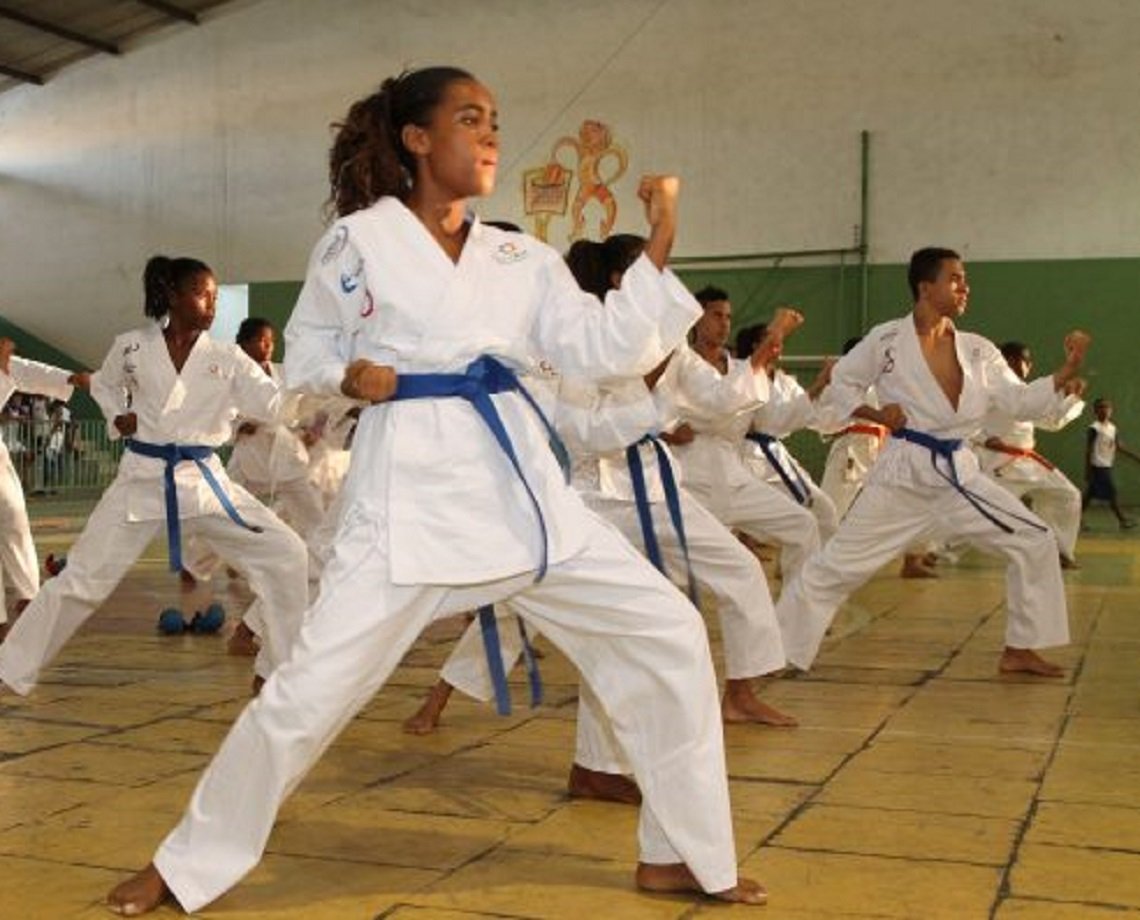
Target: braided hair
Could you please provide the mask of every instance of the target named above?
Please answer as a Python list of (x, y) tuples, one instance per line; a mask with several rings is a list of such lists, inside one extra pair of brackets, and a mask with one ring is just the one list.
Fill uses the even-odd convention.
[(144, 314), (149, 317), (158, 320), (166, 316), (170, 309), (170, 298), (188, 280), (202, 273), (213, 274), (209, 266), (202, 261), (192, 258), (173, 258), (157, 255), (149, 259), (144, 270), (143, 278), (144, 290)]

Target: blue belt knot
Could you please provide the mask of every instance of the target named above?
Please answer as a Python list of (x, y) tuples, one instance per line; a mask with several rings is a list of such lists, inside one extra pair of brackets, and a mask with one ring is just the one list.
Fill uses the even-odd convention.
[(175, 478), (175, 470), (178, 464), (184, 462), (193, 462), (232, 521), (245, 529), (258, 533), (263, 532), (261, 527), (248, 524), (241, 516), (206, 462), (214, 453), (213, 448), (205, 445), (155, 444), (131, 438), (125, 441), (125, 447), (132, 452), (150, 458), (164, 461), (164, 489), (170, 571), (179, 572), (182, 568), (181, 537), (181, 523)]

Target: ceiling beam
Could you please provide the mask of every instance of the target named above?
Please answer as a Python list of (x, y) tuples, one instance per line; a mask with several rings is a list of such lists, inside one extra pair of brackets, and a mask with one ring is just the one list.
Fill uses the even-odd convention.
[(0, 4), (0, 18), (12, 21), (28, 27), (104, 53), (115, 55), (121, 54), (120, 50), (116, 45), (72, 30), (38, 18)]
[(38, 75), (30, 73), (0, 64), (0, 74), (19, 81), (36, 85), (44, 85), (44, 78)]
[(140, 4), (162, 13), (171, 18), (198, 25), (199, 21), (198, 16), (194, 13), (165, 0), (135, 0)]

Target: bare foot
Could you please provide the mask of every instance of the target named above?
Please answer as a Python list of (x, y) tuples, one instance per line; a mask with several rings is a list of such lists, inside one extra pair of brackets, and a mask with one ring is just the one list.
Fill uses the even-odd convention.
[(705, 892), (685, 864), (681, 863), (669, 864), (655, 864), (639, 863), (635, 877), (637, 887), (643, 891), (662, 893), (697, 893), (722, 901), (755, 905), (761, 905), (767, 903), (767, 890), (759, 883), (750, 879), (738, 878), (736, 886), (728, 890), (717, 892)]
[(1044, 659), (1033, 650), (1005, 647), (999, 663), (999, 672), (1004, 673), (1027, 673), (1039, 676), (1056, 678), (1064, 676), (1065, 672), (1062, 667)]
[(260, 695), (261, 691), (267, 679), (259, 675), (255, 674), (252, 680), (251, 687), (251, 697), (256, 698)]
[(259, 641), (256, 635), (243, 621), (239, 621), (227, 643), (227, 654), (235, 656), (248, 657), (256, 657), (260, 649)]
[(106, 899), (106, 904), (111, 911), (122, 916), (137, 916), (153, 911), (165, 901), (174, 899), (171, 892), (153, 864), (149, 865), (111, 890)]
[(643, 799), (636, 783), (625, 775), (592, 770), (575, 763), (571, 767), (568, 779), (568, 793), (571, 798), (582, 798), (613, 802), (622, 804), (639, 805)]
[(428, 696), (417, 712), (404, 721), (402, 727), (405, 732), (416, 735), (426, 735), (435, 731), (439, 724), (442, 713), (448, 703), (453, 687), (441, 677), (429, 692)]
[(1060, 565), (1063, 570), (1077, 570), (1081, 568), (1080, 564), (1073, 557), (1062, 554), (1060, 556)]
[(748, 680), (728, 680), (722, 702), (722, 717), (725, 723), (756, 723), (779, 727), (792, 727), (798, 725), (798, 721), (793, 717), (780, 711), (756, 697)]
[(938, 575), (933, 568), (925, 564), (925, 560), (922, 555), (912, 554), (906, 554), (904, 559), (900, 574), (901, 578), (937, 578)]

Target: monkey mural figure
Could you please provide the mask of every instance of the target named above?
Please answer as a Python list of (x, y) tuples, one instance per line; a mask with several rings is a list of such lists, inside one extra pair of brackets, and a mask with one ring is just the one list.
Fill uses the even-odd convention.
[[(600, 204), (604, 213), (599, 222), (598, 239), (603, 239), (610, 235), (616, 221), (618, 206), (610, 187), (628, 170), (628, 155), (624, 148), (613, 142), (611, 128), (598, 120), (584, 120), (580, 126), (577, 138), (565, 136), (556, 140), (546, 166), (529, 172), (524, 180), (526, 191), (526, 212), (536, 218), (536, 235), (545, 240), (552, 213), (564, 214), (573, 175), (578, 174), (578, 185), (570, 211), (572, 223), (569, 239), (573, 241), (586, 237), (586, 207), (592, 201)], [(562, 164), (559, 159), (560, 152), (571, 149), (578, 159), (574, 167)], [(611, 159), (609, 175), (602, 176), (602, 163)]]

